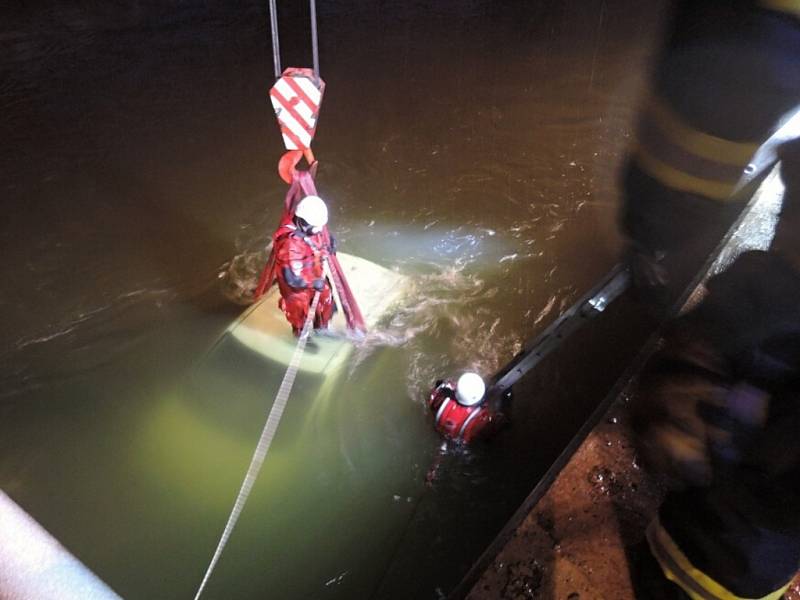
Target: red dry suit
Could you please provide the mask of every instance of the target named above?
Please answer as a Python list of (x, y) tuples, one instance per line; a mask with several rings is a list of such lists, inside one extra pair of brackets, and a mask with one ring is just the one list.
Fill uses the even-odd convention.
[(497, 420), (498, 415), (489, 409), (483, 401), (473, 406), (466, 406), (458, 402), (455, 392), (456, 386), (455, 382), (448, 380), (438, 382), (431, 392), (428, 401), (429, 407), (435, 414), (435, 427), (439, 433), (448, 438), (469, 443), (478, 437), (488, 434)]
[[(300, 244), (302, 237), (298, 240), (296, 235), (290, 240), (283, 239), (296, 232), (300, 235), (293, 221), (295, 209), (302, 198), (309, 195), (317, 195), (312, 174), (306, 171), (294, 171), (292, 184), (287, 192), (280, 224), (272, 238), (273, 246), (268, 260), (258, 282), (254, 295), (255, 300), (259, 299), (277, 279), (282, 297), (279, 304), (297, 333), (301, 330), (308, 308), (313, 298), (313, 284), (319, 271), (312, 269), (298, 275), (304, 277), (304, 283), (295, 281), (296, 285), (290, 285), (286, 278), (286, 270), (281, 266), (290, 266), (291, 254), (301, 254), (300, 262), (308, 262), (306, 256), (313, 258), (315, 248), (319, 251), (324, 250), (329, 261), (330, 271), (337, 289), (348, 329), (362, 332), (366, 331), (363, 317), (335, 253), (330, 252), (331, 238), (327, 226), (323, 227), (321, 233), (307, 237), (315, 247)], [(315, 327), (326, 326), (331, 315), (330, 289), (325, 281), (315, 319)], [(286, 249), (283, 265), (279, 265), (278, 251), (283, 245)], [(294, 279), (292, 270), (289, 278)]]
[(327, 260), (330, 254), (330, 248), (325, 244), (322, 233), (307, 235), (292, 223), (282, 223), (275, 235), (276, 276), (281, 296), (279, 306), (292, 326), (295, 335), (299, 335), (306, 319), (316, 288), (321, 292), (314, 319), (314, 328), (326, 328), (333, 312), (331, 289), (323, 270), (323, 260)]

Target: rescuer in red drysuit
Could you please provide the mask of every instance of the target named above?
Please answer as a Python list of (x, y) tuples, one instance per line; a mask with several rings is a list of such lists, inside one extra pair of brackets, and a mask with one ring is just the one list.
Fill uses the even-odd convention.
[(333, 312), (333, 305), (330, 284), (325, 276), (323, 264), (335, 250), (332, 237), (331, 244), (326, 244), (322, 231), (327, 223), (327, 206), (318, 196), (306, 196), (298, 204), (293, 217), (283, 221), (273, 237), (276, 266), (275, 272), (281, 296), (279, 306), (292, 326), (294, 335), (299, 337), (315, 292), (321, 292), (314, 319), (314, 329), (326, 329)]
[[(316, 287), (322, 290), (315, 317), (315, 326), (321, 329), (326, 327), (333, 311), (330, 295), (331, 286), (335, 286), (348, 329), (353, 334), (362, 334), (367, 330), (361, 312), (336, 255), (335, 242), (327, 227), (327, 207), (317, 196), (313, 178), (314, 169), (307, 171), (291, 170), (291, 183), (284, 202), (284, 207), (279, 226), (272, 237), (272, 250), (254, 292), (254, 300), (261, 298), (277, 280), (282, 297), (278, 306), (284, 311), (296, 334), (300, 332)], [(323, 258), (327, 258), (329, 269), (325, 275), (334, 280), (329, 282), (322, 273), (321, 265)], [(301, 209), (301, 204), (308, 199), (307, 203)]]
[(439, 380), (431, 392), (428, 401), (428, 405), (435, 415), (435, 429), (446, 438), (469, 443), (480, 437), (485, 437), (496, 430), (504, 421), (503, 414), (491, 409), (485, 401), (485, 385), (481, 377), (475, 373), (468, 372), (460, 376), (457, 382), (450, 380)]

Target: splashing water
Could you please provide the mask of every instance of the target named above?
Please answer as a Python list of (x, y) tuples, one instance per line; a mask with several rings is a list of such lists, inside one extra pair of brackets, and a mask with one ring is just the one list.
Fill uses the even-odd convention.
[[(502, 292), (498, 286), (487, 281), (487, 270), (509, 262), (505, 241), (494, 230), (478, 227), (469, 232), (463, 226), (450, 230), (437, 229), (432, 225), (421, 230), (405, 231), (394, 230), (378, 232), (371, 226), (365, 234), (378, 244), (370, 244), (369, 253), (381, 262), (392, 262), (393, 268), (409, 279), (408, 291), (380, 322), (362, 337), (349, 337), (356, 349), (348, 371), (351, 377), (366, 359), (383, 347), (402, 347), (408, 364), (406, 382), (408, 397), (420, 401), (435, 380), (471, 369), (488, 378), (523, 346), (521, 336), (496, 312), (496, 297)], [(223, 292), (229, 299), (239, 304), (252, 303), (252, 294), (268, 254), (268, 250), (239, 253), (222, 267), (219, 274)], [(347, 231), (358, 239), (359, 231)]]
[(218, 273), (221, 291), (226, 298), (235, 304), (244, 305), (252, 304), (257, 283), (269, 255), (270, 247), (265, 250), (253, 252), (243, 252), (234, 256), (231, 260), (221, 266)]

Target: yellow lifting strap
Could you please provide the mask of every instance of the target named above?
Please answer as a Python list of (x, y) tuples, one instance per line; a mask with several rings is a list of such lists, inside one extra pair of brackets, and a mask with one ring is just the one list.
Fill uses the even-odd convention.
[(779, 600), (791, 584), (791, 580), (782, 587), (760, 598), (754, 598), (746, 599), (735, 594), (692, 565), (661, 524), (657, 517), (647, 529), (647, 538), (650, 548), (666, 577), (677, 585), (693, 600)]

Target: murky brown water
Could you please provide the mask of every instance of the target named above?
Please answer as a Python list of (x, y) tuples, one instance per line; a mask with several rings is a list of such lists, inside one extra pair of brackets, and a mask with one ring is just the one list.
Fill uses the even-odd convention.
[[(199, 581), (225, 517), (170, 500), (169, 470), (142, 440), (142, 424), (157, 413), (160, 428), (173, 422), (167, 393), (240, 310), (224, 298), (217, 276), (236, 256), (244, 262), (261, 252), (277, 220), (284, 189), (274, 170), (282, 149), (266, 94), (273, 77), (265, 5), (217, 3), (134, 4), (119, 7), (12, 9), (0, 28), (0, 165), (5, 218), (0, 233), (3, 265), (0, 431), (0, 486), (126, 598), (185, 597)], [(661, 2), (471, 2), (319, 2), (321, 72), (328, 85), (314, 148), (321, 163), (317, 184), (332, 206), (332, 225), (343, 249), (397, 270), (413, 280), (416, 290), (381, 331), (391, 348), (374, 350), (357, 369), (378, 368), (377, 381), (355, 392), (360, 399), (377, 393), (412, 410), (411, 438), (435, 455), (437, 442), (428, 434), (419, 396), (438, 375), (471, 366), (490, 374), (614, 264), (618, 250), (616, 177), (630, 134), (647, 61), (661, 21)], [(352, 590), (384, 598), (435, 597), (450, 590), (551, 461), (603, 391), (603, 377), (577, 377), (604, 347), (578, 347), (543, 379), (516, 391), (515, 425), (490, 448), (446, 457), (438, 479), (402, 519), (401, 535), (379, 536), (364, 522), (364, 545), (353, 549), (354, 562), (366, 547), (385, 557)], [(309, 62), (306, 14), (295, 6), (280, 7), (284, 66)], [(252, 564), (236, 568), (235, 598), (262, 597), (264, 580), (245, 576)], [(236, 473), (220, 480), (211, 495), (234, 495)], [(250, 536), (239, 556), (258, 555), (258, 538)], [(617, 343), (611, 326), (594, 343)], [(161, 436), (190, 436), (189, 431), (158, 429)]]

